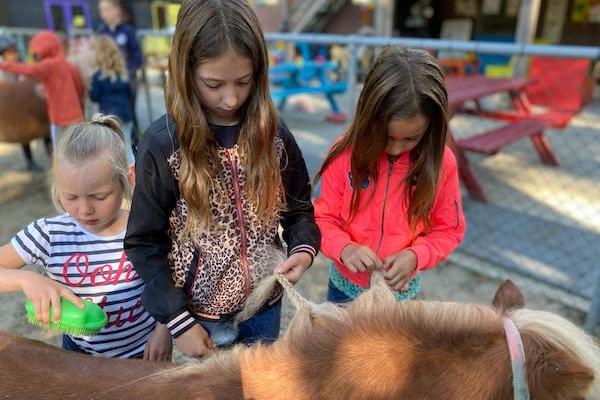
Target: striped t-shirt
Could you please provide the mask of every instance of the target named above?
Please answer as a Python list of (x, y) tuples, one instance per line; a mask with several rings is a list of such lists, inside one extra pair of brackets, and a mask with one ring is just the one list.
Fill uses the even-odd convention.
[(95, 336), (71, 336), (74, 342), (88, 353), (108, 357), (128, 358), (142, 353), (149, 336), (155, 325), (155, 321), (142, 306), (140, 298), (143, 290), (143, 282), (126, 257), (123, 248), (125, 231), (113, 236), (99, 236), (87, 231), (66, 213), (52, 218), (43, 218), (33, 222), (14, 237), (11, 243), (25, 263), (43, 265), (50, 278), (64, 284), (81, 298), (90, 300), (101, 306), (108, 316), (108, 324)]

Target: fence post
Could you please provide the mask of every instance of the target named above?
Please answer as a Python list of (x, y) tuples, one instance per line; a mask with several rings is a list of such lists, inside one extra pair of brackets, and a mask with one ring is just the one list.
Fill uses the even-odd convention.
[(349, 54), (347, 78), (348, 82), (348, 93), (347, 114), (351, 120), (354, 115), (355, 105), (356, 100), (357, 78), (357, 45), (353, 43), (348, 45), (348, 54)]
[[(539, 16), (541, 0), (524, 0), (521, 5), (518, 17), (516, 35), (516, 42), (519, 44), (530, 44), (534, 39)], [(527, 76), (527, 57), (523, 55), (518, 55), (516, 58), (514, 76), (523, 78)]]

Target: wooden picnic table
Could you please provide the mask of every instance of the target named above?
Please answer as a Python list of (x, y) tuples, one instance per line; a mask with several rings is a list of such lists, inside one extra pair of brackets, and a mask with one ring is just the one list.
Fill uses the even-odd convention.
[[(481, 132), (464, 139), (458, 139), (451, 133), (452, 144), (457, 158), (460, 177), (470, 196), (474, 199), (487, 202), (488, 198), (483, 188), (469, 164), (465, 151), (472, 151), (487, 155), (492, 155), (498, 152), (505, 146), (525, 137), (529, 137), (542, 162), (548, 165), (557, 166), (558, 162), (548, 140), (544, 135), (543, 130), (551, 124), (542, 116), (534, 115), (525, 92), (525, 88), (529, 83), (528, 79), (491, 78), (479, 75), (468, 75), (447, 78), (448, 99), (451, 116), (460, 113), (467, 113), (481, 117), (509, 121), (504, 126)], [(483, 97), (505, 92), (510, 96), (513, 110), (485, 110), (480, 101)], [(466, 102), (474, 102), (475, 108), (469, 108), (465, 107)]]

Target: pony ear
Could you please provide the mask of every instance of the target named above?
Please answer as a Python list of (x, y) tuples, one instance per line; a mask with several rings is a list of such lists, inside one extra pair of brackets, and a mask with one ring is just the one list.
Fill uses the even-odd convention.
[(580, 399), (588, 398), (592, 389), (592, 385), (594, 381), (594, 373), (592, 370), (569, 354), (562, 350), (545, 348), (535, 346), (533, 339), (524, 344), (525, 348), (538, 347), (532, 352), (539, 352), (536, 358), (531, 351), (527, 351), (527, 377), (532, 397), (535, 398), (552, 400), (567, 399)]
[(493, 300), (492, 305), (503, 313), (511, 309), (518, 308), (523, 308), (525, 304), (524, 296), (520, 290), (511, 280), (508, 279), (501, 283), (496, 292)]

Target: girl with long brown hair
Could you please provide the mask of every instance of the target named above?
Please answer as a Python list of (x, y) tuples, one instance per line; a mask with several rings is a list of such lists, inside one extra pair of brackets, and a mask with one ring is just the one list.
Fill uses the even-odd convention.
[[(271, 341), (278, 337), (282, 288), (278, 286), (255, 316), (237, 325), (234, 321), (259, 282), (276, 271), (284, 273), (290, 281), (297, 281), (310, 265), (319, 248), (320, 236), (314, 219), (309, 178), (301, 152), (287, 127), (278, 119), (270, 97), (267, 78), (268, 60), (264, 37), (256, 15), (246, 2), (238, 0), (185, 0), (179, 12), (169, 62), (169, 79), (167, 87), (167, 113), (148, 128), (141, 143), (136, 164), (136, 186), (125, 245), (128, 255), (146, 283), (142, 300), (145, 307), (158, 321), (166, 324), (180, 349), (188, 356), (204, 356), (216, 345), (228, 345), (236, 342)], [(277, 233), (280, 222), (288, 250), (287, 259), (274, 265), (272, 254), (282, 247)]]
[(414, 298), (420, 290), (421, 280), (419, 272), (434, 267), (459, 245), (465, 232), (455, 156), (446, 145), (448, 126), (447, 93), (443, 74), (434, 58), (424, 51), (391, 47), (384, 50), (370, 69), (358, 101), (355, 117), (346, 133), (334, 144), (315, 179), (321, 179), (320, 197), (315, 203), (315, 214), (322, 236), (322, 252), (331, 259), (328, 299), (337, 303), (352, 300), (368, 286), (370, 270), (385, 269), (384, 276), (399, 300)]

